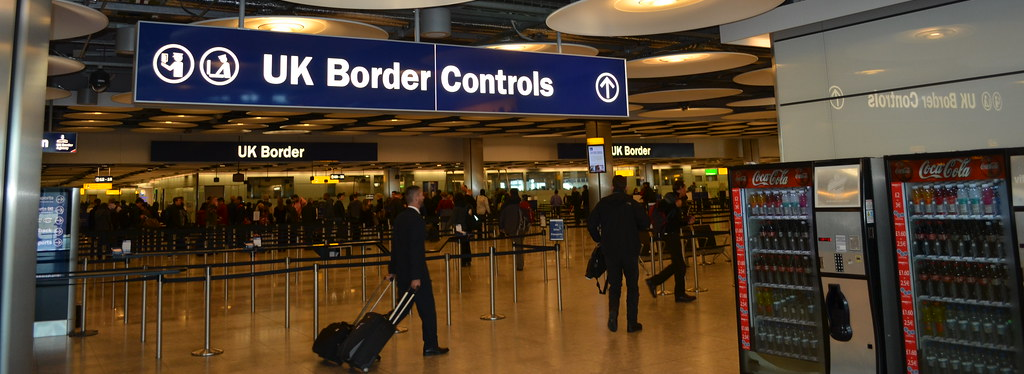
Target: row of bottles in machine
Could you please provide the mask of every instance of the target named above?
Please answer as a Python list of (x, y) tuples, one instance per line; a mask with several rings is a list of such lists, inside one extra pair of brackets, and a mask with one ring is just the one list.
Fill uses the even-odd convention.
[(807, 221), (768, 220), (761, 223), (756, 236), (752, 236), (749, 240), (749, 246), (754, 249), (808, 251), (814, 248), (810, 239), (810, 227)]
[(1011, 308), (959, 304), (936, 301), (920, 301), (920, 331), (923, 336), (942, 338), (949, 343), (985, 347), (1012, 349), (1014, 336), (1015, 318)]
[(921, 260), (917, 262), (916, 271), (918, 283), (917, 295), (939, 297), (958, 298), (1001, 303), (1012, 302), (1012, 286), (1010, 282), (1010, 273), (1009, 268), (1006, 264), (994, 263), (975, 263), (956, 261)]
[(999, 220), (974, 221), (968, 220), (919, 220), (912, 223), (913, 237), (913, 250), (916, 255), (947, 256), (991, 258), (1006, 258), (1007, 254), (1004, 242), (1004, 232), (1003, 223)]
[(786, 320), (811, 321), (820, 317), (817, 313), (817, 304), (813, 298), (813, 292), (801, 290), (780, 289), (761, 287), (757, 287), (755, 291), (756, 310), (757, 316)]
[(810, 255), (772, 254), (757, 254), (754, 258), (754, 281), (757, 283), (763, 283), (809, 287), (813, 286), (815, 281), (814, 276), (814, 262)]
[(908, 194), (911, 202), (909, 207), (911, 214), (924, 215), (989, 215), (1000, 214), (1000, 195), (998, 190), (1001, 182), (997, 180), (990, 181), (965, 183), (933, 183), (918, 185), (911, 188)]
[(778, 322), (761, 320), (756, 323), (755, 335), (757, 346), (757, 351), (767, 353), (813, 361), (817, 361), (820, 343), (820, 334), (815, 326), (801, 326)]
[(1013, 355), (1008, 352), (996, 351), (980, 348), (972, 348), (938, 342), (930, 342), (923, 357), (923, 368), (922, 373), (933, 374), (1009, 374), (1018, 373)]
[(808, 193), (805, 189), (787, 189), (781, 190), (755, 191), (748, 196), (748, 204), (749, 214), (756, 216), (796, 216), (809, 214)]

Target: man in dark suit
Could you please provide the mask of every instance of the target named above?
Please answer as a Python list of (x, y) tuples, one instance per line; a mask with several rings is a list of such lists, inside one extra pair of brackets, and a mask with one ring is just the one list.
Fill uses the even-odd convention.
[(419, 211), (424, 199), (421, 188), (417, 186), (411, 186), (406, 189), (404, 196), (407, 207), (401, 210), (396, 216), (393, 229), (391, 259), (389, 266), (389, 278), (396, 280), (395, 287), (402, 289), (411, 288), (417, 290), (413, 299), (422, 322), (423, 348), (423, 356), (441, 355), (449, 352), (448, 348), (439, 346), (437, 336), (437, 320), (433, 292), (425, 257), (426, 224)]
[(650, 221), (641, 204), (625, 193), (626, 177), (616, 176), (612, 179), (613, 193), (601, 199), (590, 214), (588, 221), (588, 230), (593, 240), (598, 242), (606, 260), (609, 304), (609, 312), (608, 329), (613, 332), (617, 331), (619, 307), (623, 275), (626, 280), (627, 296), (626, 300), (627, 332), (642, 331), (642, 325), (637, 321), (639, 295), (638, 280), (639, 275), (638, 266), (640, 245), (639, 232), (649, 229)]

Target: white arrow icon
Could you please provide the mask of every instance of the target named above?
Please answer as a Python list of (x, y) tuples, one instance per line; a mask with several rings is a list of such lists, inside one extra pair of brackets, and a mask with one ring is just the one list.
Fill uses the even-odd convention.
[(596, 79), (595, 86), (596, 94), (603, 102), (610, 103), (614, 102), (619, 97), (619, 83), (614, 75), (607, 73), (603, 73)]

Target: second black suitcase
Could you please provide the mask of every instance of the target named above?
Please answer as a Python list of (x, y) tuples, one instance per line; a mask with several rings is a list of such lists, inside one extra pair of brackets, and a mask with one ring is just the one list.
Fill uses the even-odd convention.
[(313, 351), (318, 354), (321, 358), (332, 361), (339, 364), (343, 363), (345, 359), (338, 355), (340, 346), (353, 330), (353, 325), (347, 322), (337, 322), (329, 325), (320, 332), (313, 343)]
[(402, 297), (393, 311), (387, 315), (370, 312), (365, 314), (342, 344), (338, 356), (347, 357), (347, 361), (351, 367), (368, 372), (371, 366), (378, 358), (379, 353), (394, 334), (397, 325), (404, 318), (412, 304), (415, 291), (410, 289)]

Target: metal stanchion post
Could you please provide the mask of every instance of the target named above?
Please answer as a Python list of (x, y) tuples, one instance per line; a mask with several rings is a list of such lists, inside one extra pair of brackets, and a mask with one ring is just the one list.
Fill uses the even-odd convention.
[(497, 314), (495, 310), (495, 301), (496, 263), (495, 259), (496, 253), (495, 247), (489, 247), (489, 259), (490, 281), (490, 314), (480, 316), (481, 320), (491, 320), (491, 321), (504, 319), (505, 316)]
[[(513, 284), (513, 303), (517, 303), (518, 301), (517, 274), (518, 272), (516, 268), (516, 261), (512, 261), (512, 269), (511, 269)], [(514, 244), (513, 245), (513, 251), (517, 251)], [(519, 255), (517, 256), (522, 256), (522, 254), (517, 253), (513, 256)]]
[(316, 336), (319, 332), (319, 275), (320, 267), (318, 263), (314, 263), (313, 268), (313, 289), (314, 293), (313, 298), (313, 335)]
[(561, 268), (559, 263), (560, 259), (560, 255), (559, 253), (561, 249), (560, 244), (556, 242), (555, 246), (556, 276), (557, 291), (558, 301), (558, 308), (561, 312), (563, 308), (562, 301), (561, 273)]
[[(462, 254), (460, 252), (460, 260), (459, 265), (457, 268), (457, 284), (459, 293), (461, 294), (462, 290), (462, 282), (463, 278), (462, 269), (462, 261), (461, 256)], [(450, 253), (453, 251), (448, 251), (446, 252)]]
[(256, 305), (255, 276), (255, 251), (251, 252), (250, 253), (250, 313), (255, 313)]
[[(223, 285), (224, 293), (223, 291), (225, 307), (227, 307), (229, 297), (229, 293), (228, 280), (226, 276), (223, 281)], [(226, 251), (224, 254), (224, 259), (223, 264), (227, 264), (229, 260), (228, 259), (228, 254)], [(226, 265), (223, 269), (223, 275), (228, 275), (228, 268)]]
[[(123, 324), (126, 325), (128, 324), (129, 314), (129, 276), (125, 275), (124, 278), (124, 288), (123, 319)], [(125, 267), (127, 270), (128, 266), (129, 260), (125, 258)]]
[(157, 311), (156, 332), (157, 336), (156, 349), (156, 358), (160, 359), (162, 355), (162, 325), (163, 297), (163, 291), (164, 275), (158, 275), (157, 292)]
[(660, 253), (661, 249), (659, 245), (659, 241), (655, 241), (655, 235), (653, 232), (651, 236), (650, 253), (651, 262), (650, 260), (651, 267), (650, 265), (652, 276), (655, 274), (655, 257), (654, 253), (656, 248)]
[(699, 293), (708, 291), (708, 289), (699, 287), (699, 283), (698, 268), (699, 268), (697, 256), (697, 248), (693, 225), (690, 226), (691, 234), (691, 246), (693, 259), (693, 263), (694, 287), (686, 289), (687, 291), (694, 292), (696, 296), (699, 296)]
[(446, 298), (446, 304), (447, 324), (451, 326), (451, 307), (450, 272), (450, 254), (446, 253), (444, 256), (445, 272)]
[(286, 257), (285, 260), (285, 309), (284, 313), (285, 317), (285, 328), (290, 328), (290, 286), (291, 282), (290, 261), (290, 257)]
[[(81, 337), (92, 336), (98, 334), (98, 331), (94, 330), (87, 330), (87, 279), (83, 278), (81, 282), (82, 296), (80, 322), (81, 327), (79, 331), (70, 333), (69, 336), (74, 337)], [(85, 258), (83, 265), (83, 271), (88, 271), (88, 258)]]
[[(141, 324), (140, 329), (140, 342), (145, 342), (146, 336), (146, 325), (147, 321), (146, 317), (147, 307), (147, 288), (148, 280), (143, 278), (141, 288), (141, 311), (140, 320)], [(146, 271), (146, 265), (142, 268)]]
[[(362, 302), (367, 302), (366, 287), (366, 271), (365, 266), (366, 258), (361, 256), (360, 261), (364, 265), (360, 267), (361, 273), (361, 287), (362, 291), (361, 292)], [(361, 246), (361, 255), (365, 257), (365, 246)]]
[(211, 307), (210, 303), (211, 293), (211, 281), (212, 277), (211, 273), (211, 269), (208, 265), (205, 269), (204, 296), (204, 312), (205, 316), (204, 321), (205, 328), (204, 337), (204, 348), (196, 350), (191, 353), (194, 356), (205, 357), (222, 354), (223, 350), (210, 347), (210, 342), (211, 324), (210, 326), (211, 315), (210, 311)]

